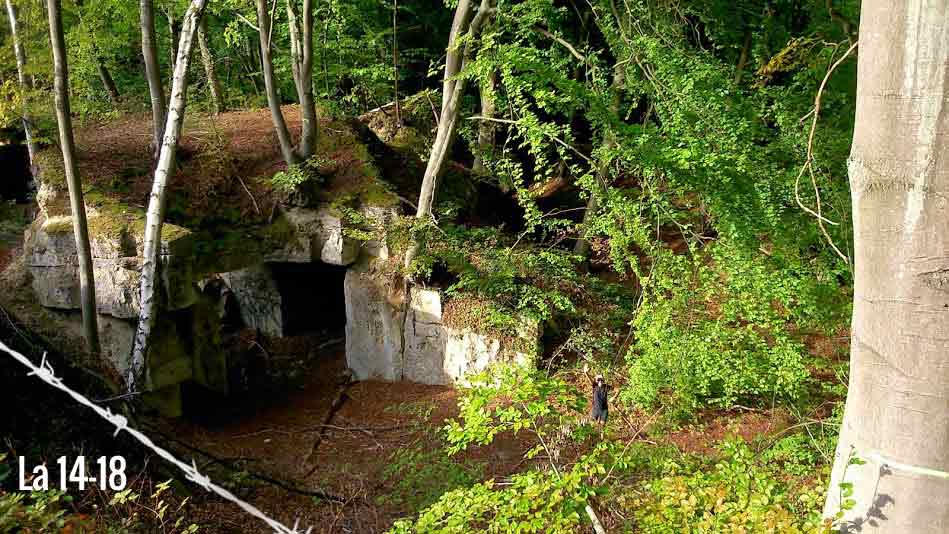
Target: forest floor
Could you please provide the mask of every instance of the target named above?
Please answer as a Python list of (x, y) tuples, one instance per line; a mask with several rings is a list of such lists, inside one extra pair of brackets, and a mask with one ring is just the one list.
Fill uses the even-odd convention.
[[(269, 396), (253, 395), (257, 401), (210, 407), (206, 404), (199, 415), (173, 420), (162, 420), (155, 429), (160, 437), (174, 436), (171, 448), (224, 467), (211, 476), (232, 484), (239, 495), (289, 525), (299, 518), (301, 524), (314, 526), (314, 532), (383, 533), (399, 518), (410, 516), (452, 488), (490, 479), (501, 481), (532, 466), (542, 468), (543, 459), (525, 460), (524, 455), (534, 444), (531, 435), (502, 434), (488, 446), (472, 448), (447, 458), (439, 429), (457, 413), (458, 392), (452, 388), (400, 382), (361, 381), (346, 386), (345, 354), (341, 342), (317, 352), (300, 350), (300, 343), (320, 346), (319, 339), (296, 339), (284, 347), (271, 347), (270, 359), (296, 360), (292, 365), (305, 371), (296, 385)], [(616, 406), (600, 438), (625, 443), (636, 441), (674, 447), (684, 454), (714, 455), (723, 440), (736, 437), (750, 443), (765, 443), (790, 428), (795, 420), (785, 408), (761, 409), (706, 410), (687, 426), (669, 428), (652, 413), (628, 412)], [(203, 531), (224, 534), (248, 532), (244, 517), (235, 516), (233, 505), (214, 499), (200, 499), (192, 505), (191, 519), (206, 526)], [(340, 503), (306, 494), (318, 491), (337, 497)], [(577, 376), (577, 386), (584, 387), (582, 374)], [(606, 512), (604, 522), (609, 526), (612, 517)], [(337, 404), (343, 390), (343, 403)]]

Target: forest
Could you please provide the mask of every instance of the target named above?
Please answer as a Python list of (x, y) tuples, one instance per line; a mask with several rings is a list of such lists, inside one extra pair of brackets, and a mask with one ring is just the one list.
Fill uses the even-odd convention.
[(946, 534), (949, 521), (949, 0), (4, 0), (0, 52), (0, 533), (333, 533)]

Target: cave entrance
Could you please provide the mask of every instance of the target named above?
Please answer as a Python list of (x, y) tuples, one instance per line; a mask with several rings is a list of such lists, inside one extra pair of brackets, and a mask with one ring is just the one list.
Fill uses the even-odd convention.
[(28, 151), (26, 145), (15, 142), (0, 131), (0, 168), (5, 170), (4, 180), (0, 180), (0, 199), (20, 203), (28, 201), (32, 183)]
[(340, 332), (346, 325), (346, 313), (344, 293), (344, 280), (347, 268), (320, 262), (310, 263), (273, 263), (269, 265), (281, 297), (285, 336), (296, 336)]

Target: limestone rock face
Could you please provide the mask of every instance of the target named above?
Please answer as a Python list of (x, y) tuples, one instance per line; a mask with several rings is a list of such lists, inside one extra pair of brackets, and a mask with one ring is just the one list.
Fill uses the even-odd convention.
[[(386, 228), (402, 214), (398, 207), (368, 206), (362, 210), (362, 214), (369, 220), (371, 224), (377, 228)], [(382, 238), (369, 240), (363, 244), (363, 250), (368, 258), (373, 259), (387, 260), (390, 256), (390, 251), (384, 236)]]
[(527, 324), (518, 335), (518, 348), (506, 346), (499, 337), (477, 332), (467, 327), (457, 328), (444, 323), (440, 291), (413, 287), (407, 311), (404, 306), (401, 293), (393, 296), (384, 283), (364, 269), (353, 268), (346, 273), (345, 294), (347, 315), (346, 336), (347, 364), (358, 379), (406, 380), (420, 383), (441, 385), (466, 384), (466, 375), (482, 371), (494, 362), (504, 361), (531, 366), (538, 355), (539, 331), (536, 324)]
[(347, 364), (358, 379), (377, 379), (393, 381), (403, 379), (401, 340), (402, 308), (400, 301), (391, 301), (385, 286), (363, 269), (355, 267), (347, 271), (344, 282), (344, 293), (346, 312), (346, 324), (345, 331)]
[(282, 299), (270, 269), (265, 264), (249, 268), (220, 274), (221, 278), (230, 290), (238, 304), (241, 317), (244, 324), (248, 327), (256, 329), (266, 336), (279, 337), (283, 335), (284, 327), (284, 320), (282, 308)]
[(78, 309), (80, 300), (77, 257), (74, 238), (72, 232), (49, 233), (43, 229), (44, 221), (38, 219), (24, 231), (24, 253), (26, 265), (32, 275), (32, 287), (40, 304), (46, 307), (62, 309)]
[[(26, 229), (24, 237), (24, 253), (27, 266), (33, 276), (33, 289), (41, 305), (61, 309), (80, 309), (78, 263), (71, 218), (66, 216), (48, 217), (42, 214)], [(137, 318), (139, 311), (138, 293), (142, 258), (136, 255), (136, 244), (126, 232), (106, 233), (91, 235), (90, 241), (96, 290), (97, 312), (119, 318)], [(192, 280), (189, 258), (190, 239), (187, 233), (170, 234), (176, 236), (162, 243), (160, 258), (166, 308), (173, 310), (185, 308), (193, 304), (196, 297)], [(90, 217), (90, 225), (102, 222), (98, 219), (108, 216), (96, 214)]]
[(343, 223), (339, 216), (332, 214), (330, 209), (325, 207), (320, 209), (294, 208), (286, 210), (285, 216), (293, 231), (293, 236), (283, 248), (268, 255), (266, 261), (303, 263), (319, 261), (334, 265), (345, 266), (354, 262), (359, 254), (359, 243), (343, 235)]

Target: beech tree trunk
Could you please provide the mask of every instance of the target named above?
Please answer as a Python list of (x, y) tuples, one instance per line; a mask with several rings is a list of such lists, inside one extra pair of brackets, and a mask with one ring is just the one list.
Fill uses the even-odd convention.
[(281, 100), (274, 79), (271, 40), (271, 27), (272, 23), (267, 0), (256, 0), (262, 70), (264, 78), (265, 88), (268, 103), (282, 155), (287, 165), (298, 164), (300, 160), (294, 149), (290, 134), (280, 107)]
[(165, 102), (157, 50), (154, 21), (154, 11), (152, 0), (140, 0), (140, 26), (142, 37), (142, 51), (146, 77), (149, 89), (153, 120), (153, 143), (156, 160), (161, 147), (166, 113)]
[[(949, 2), (918, 0), (865, 0), (862, 5), (855, 130), (849, 164), (854, 226), (855, 278), (849, 390), (825, 511), (829, 519), (842, 510), (842, 532), (901, 534), (942, 534), (949, 531), (949, 273), (949, 105), (947, 59), (949, 55)], [(850, 457), (860, 458), (863, 464), (849, 462)], [(841, 505), (852, 498), (852, 506)]]
[(18, 82), (23, 95), (23, 100), (21, 116), (31, 167), (31, 173), (35, 179), (36, 171), (35, 155), (38, 149), (35, 138), (27, 100), (33, 88), (32, 82), (26, 74), (27, 59), (21, 36), (18, 17), (18, 10), (11, 0), (6, 0), (6, 7), (13, 41), (17, 71)]
[(183, 121), (187, 98), (187, 72), (193, 45), (193, 38), (200, 21), (207, 0), (192, 0), (182, 22), (177, 58), (174, 65), (169, 110), (164, 128), (165, 134), (156, 168), (146, 216), (144, 238), (143, 263), (140, 280), (140, 311), (126, 384), (129, 391), (136, 391), (138, 382), (143, 377), (149, 340), (158, 312), (157, 292), (159, 253), (161, 246), (161, 235), (166, 203), (166, 187), (173, 164)]
[(83, 335), (89, 352), (94, 354), (99, 352), (95, 291), (87, 222), (81, 184), (76, 163), (69, 97), (67, 57), (61, 15), (60, 0), (47, 0), (47, 5), (51, 47), (54, 65), (54, 94), (60, 144), (70, 202), (79, 273)]
[(198, 40), (202, 61), (206, 76), (214, 114), (219, 114), (225, 111), (225, 107), (222, 96), (220, 83), (217, 77), (213, 59), (207, 37), (207, 26), (206, 19), (202, 18), (198, 30)]
[[(456, 134), (461, 101), (467, 81), (456, 77), (463, 69), (470, 54), (472, 41), (477, 38), (483, 25), (493, 10), (493, 0), (482, 0), (476, 15), (471, 0), (459, 0), (454, 17), (447, 48), (441, 110), (437, 131), (423, 178), (416, 215), (420, 219), (427, 219), (431, 217), (437, 182), (443, 171), (449, 155), (449, 150)], [(408, 248), (404, 261), (406, 268), (410, 266), (419, 249), (416, 242)], [(459, 40), (467, 35), (469, 39), (466, 46), (461, 48)]]

